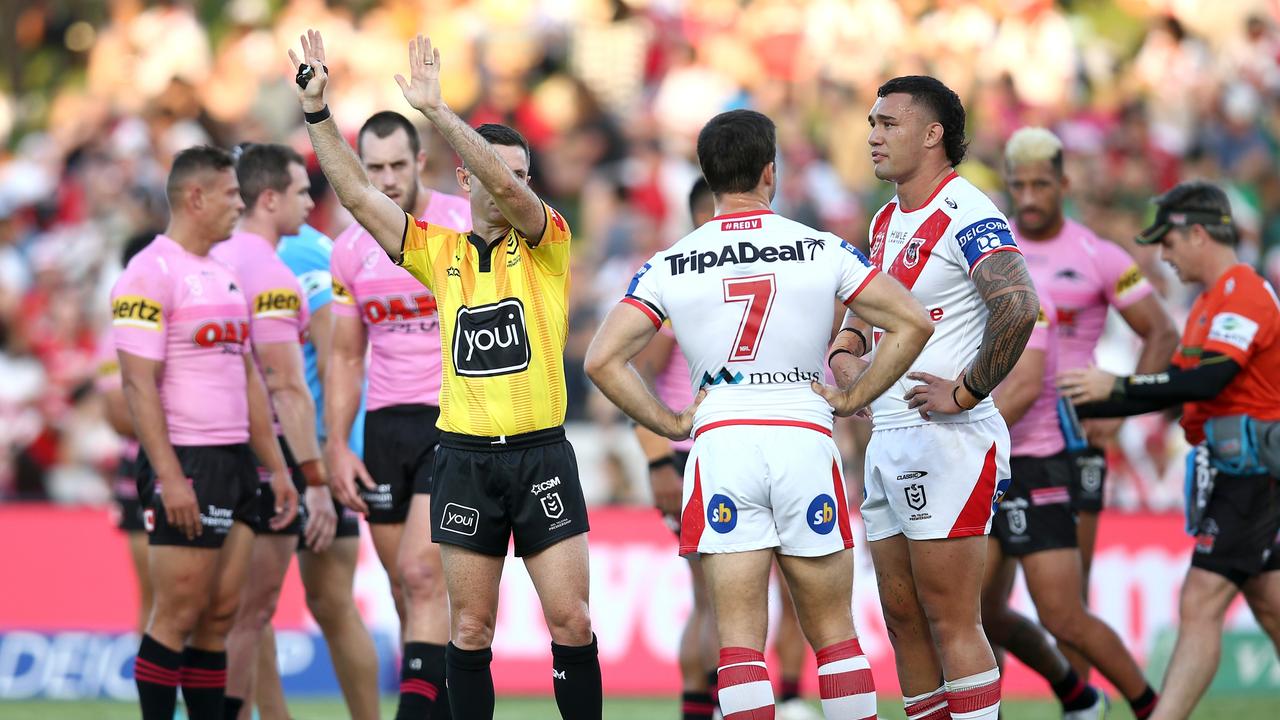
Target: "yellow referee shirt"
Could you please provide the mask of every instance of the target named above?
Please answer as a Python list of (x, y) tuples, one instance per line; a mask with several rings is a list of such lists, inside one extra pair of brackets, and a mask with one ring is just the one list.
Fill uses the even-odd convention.
[(531, 248), (528, 239), (513, 229), (490, 249), (479, 239), (473, 243), (470, 235), (421, 221), (407, 214), (400, 264), (435, 295), (439, 315), (443, 371), (438, 427), (444, 431), (477, 436), (515, 435), (563, 425), (566, 409), (563, 352), (567, 338), (570, 232), (565, 220), (545, 203), (546, 225), (541, 242)]

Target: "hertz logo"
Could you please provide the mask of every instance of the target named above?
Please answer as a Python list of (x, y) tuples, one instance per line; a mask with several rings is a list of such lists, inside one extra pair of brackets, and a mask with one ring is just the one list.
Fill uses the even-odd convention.
[(297, 292), (291, 289), (282, 288), (264, 291), (258, 294), (254, 301), (254, 317), (261, 318), (281, 317), (288, 318), (296, 317), (300, 313), (301, 301)]
[(1115, 293), (1117, 296), (1122, 295), (1140, 284), (1145, 279), (1136, 265), (1135, 265), (1128, 268), (1117, 280), (1115, 288)]
[(151, 299), (140, 296), (127, 295), (117, 298), (113, 305), (113, 326), (130, 327), (159, 331), (163, 328), (163, 310), (161, 304)]
[(331, 281), (332, 289), (333, 301), (340, 304), (347, 305), (354, 305), (354, 299), (346, 287), (338, 280), (335, 278)]

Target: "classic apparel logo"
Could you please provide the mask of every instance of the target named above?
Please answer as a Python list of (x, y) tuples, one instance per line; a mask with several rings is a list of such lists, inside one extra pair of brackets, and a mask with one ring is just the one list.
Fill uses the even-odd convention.
[(519, 299), (509, 298), (497, 303), (470, 308), (459, 308), (453, 332), (452, 349), (452, 361), (458, 375), (472, 377), (494, 376), (518, 372), (527, 368), (531, 357), (529, 347), (523, 306)]
[(472, 537), (477, 532), (479, 515), (477, 509), (448, 502), (444, 509), (441, 525), (441, 529)]

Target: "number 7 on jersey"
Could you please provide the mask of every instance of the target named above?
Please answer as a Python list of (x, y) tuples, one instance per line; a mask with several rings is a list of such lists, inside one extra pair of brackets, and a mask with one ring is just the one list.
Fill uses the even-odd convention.
[(734, 278), (723, 279), (724, 302), (729, 303), (741, 303), (745, 305), (733, 348), (729, 357), (729, 362), (739, 362), (755, 360), (776, 292), (776, 279), (774, 274)]

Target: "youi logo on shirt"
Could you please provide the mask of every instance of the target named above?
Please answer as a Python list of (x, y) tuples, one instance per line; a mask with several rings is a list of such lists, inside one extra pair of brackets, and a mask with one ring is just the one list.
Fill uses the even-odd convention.
[(527, 368), (531, 357), (523, 306), (519, 299), (507, 298), (497, 303), (469, 308), (464, 306), (458, 310), (452, 338), (452, 359), (456, 373), (461, 376), (480, 377), (515, 373)]

